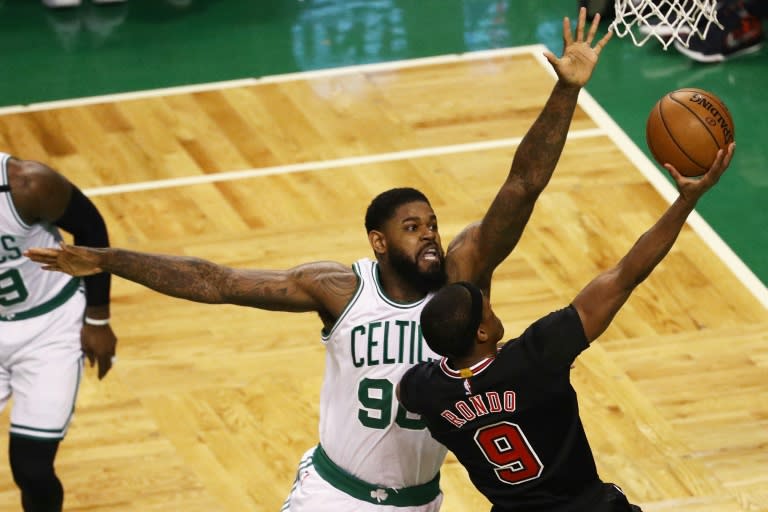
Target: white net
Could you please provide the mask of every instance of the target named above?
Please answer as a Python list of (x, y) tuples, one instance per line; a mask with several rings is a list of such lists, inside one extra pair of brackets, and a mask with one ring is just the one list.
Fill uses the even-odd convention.
[(651, 38), (656, 38), (663, 46), (665, 50), (676, 40), (687, 47), (691, 38), (696, 37), (705, 38), (712, 23), (722, 28), (717, 19), (717, 0), (615, 0), (615, 19), (611, 25), (616, 35), (622, 37), (629, 35), (636, 46), (642, 46)]

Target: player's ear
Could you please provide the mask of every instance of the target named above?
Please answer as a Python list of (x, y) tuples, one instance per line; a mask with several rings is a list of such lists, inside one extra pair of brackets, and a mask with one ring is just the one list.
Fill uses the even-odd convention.
[(483, 343), (487, 342), (489, 338), (489, 334), (487, 330), (485, 328), (481, 322), (481, 325), (477, 328), (476, 338), (479, 343)]
[(369, 242), (373, 250), (377, 254), (384, 254), (387, 250), (387, 246), (386, 239), (383, 233), (379, 231), (375, 230), (371, 230), (368, 234)]

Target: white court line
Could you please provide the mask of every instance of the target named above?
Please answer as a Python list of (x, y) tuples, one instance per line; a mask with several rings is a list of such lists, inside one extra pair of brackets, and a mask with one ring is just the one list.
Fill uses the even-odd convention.
[[(516, 137), (476, 142), (423, 148), (320, 161), (316, 161), (276, 166), (185, 177), (83, 189), (84, 193), (91, 197), (183, 186), (203, 184), (272, 175), (318, 171), (336, 168), (365, 165), (386, 162), (480, 151), (518, 146), (523, 137)], [(582, 139), (607, 135), (602, 129), (587, 129), (569, 132), (568, 139)]]
[(424, 66), (488, 59), (500, 57), (529, 54), (546, 47), (540, 45), (515, 47), (437, 56), (406, 60), (348, 66), (318, 70), (300, 72), (207, 83), (104, 95), (11, 106), (0, 107), (0, 115), (21, 113), (81, 106), (110, 102), (125, 101), (164, 96), (202, 92), (249, 86), (336, 77), (347, 74), (381, 72)]
[[(615, 122), (593, 97), (586, 90), (582, 90), (579, 99), (579, 104), (608, 136), (626, 155), (635, 166), (670, 205), (677, 198), (678, 192), (675, 186), (664, 177), (660, 170), (642, 151)], [(768, 309), (768, 289), (762, 282), (722, 239), (695, 209), (689, 216), (687, 222), (693, 229), (765, 308)], [(550, 64), (540, 53), (546, 49), (545, 45), (540, 45), (540, 51), (534, 52), (534, 56), (554, 77), (554, 72)]]

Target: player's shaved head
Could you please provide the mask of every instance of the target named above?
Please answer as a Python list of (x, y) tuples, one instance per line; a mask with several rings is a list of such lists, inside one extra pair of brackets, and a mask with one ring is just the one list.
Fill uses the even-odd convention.
[(475, 286), (465, 281), (451, 284), (440, 289), (424, 308), (421, 314), (421, 329), (428, 346), (438, 354), (451, 358), (463, 357), (470, 353), (475, 341), (475, 335), (482, 318), (482, 309), (483, 305), (482, 292)]

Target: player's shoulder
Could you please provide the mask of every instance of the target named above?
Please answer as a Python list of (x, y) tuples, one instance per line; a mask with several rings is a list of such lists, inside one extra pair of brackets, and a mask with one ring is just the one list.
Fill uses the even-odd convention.
[(483, 277), (478, 275), (478, 270), (476, 267), (476, 263), (481, 260), (478, 253), (479, 249), (478, 239), (481, 221), (477, 221), (468, 225), (454, 237), (447, 247), (445, 258), (445, 267), (449, 282), (464, 281), (471, 281), (481, 286), (485, 290), (488, 286), (484, 283), (477, 283)]
[(571, 304), (568, 305), (554, 311), (553, 311), (540, 319), (538, 323), (546, 323), (552, 325), (567, 327), (572, 327), (575, 325), (581, 325), (580, 317), (575, 307)]
[(308, 289), (315, 290), (315, 293), (325, 297), (324, 303), (328, 304), (328, 301), (334, 303), (333, 312), (339, 307), (343, 308), (356, 291), (359, 285), (359, 277), (351, 267), (336, 261), (322, 260), (303, 264), (293, 269), (293, 276)]
[(477, 221), (468, 225), (464, 228), (452, 239), (447, 248), (446, 252), (446, 256), (457, 257), (455, 256), (461, 257), (465, 251), (473, 249), (479, 235), (479, 229), (482, 221)]
[(8, 181), (14, 206), (23, 220), (28, 223), (35, 223), (42, 219), (52, 221), (59, 217), (70, 198), (72, 186), (66, 178), (43, 163), (31, 160), (23, 160), (11, 157), (8, 161), (6, 168), (8, 173)]
[(520, 344), (519, 346), (525, 355), (551, 368), (558, 370), (569, 366), (581, 351), (589, 347), (578, 313), (573, 306), (569, 305), (564, 308), (554, 311), (544, 316), (529, 326), (515, 342)]
[(315, 268), (326, 273), (349, 275), (355, 275), (355, 273), (350, 265), (346, 265), (340, 262), (331, 260), (319, 260), (306, 265), (311, 265)]
[(521, 349), (526, 342), (535, 342), (543, 338), (558, 337), (565, 333), (577, 331), (581, 324), (579, 314), (572, 305), (551, 312), (540, 318), (528, 326), (517, 338), (513, 338), (501, 345), (500, 352)]
[(431, 361), (421, 362), (416, 364), (411, 367), (404, 373), (403, 378), (407, 378), (415, 383), (417, 381), (421, 383), (429, 382), (437, 375), (443, 374), (440, 368), (440, 360), (429, 360)]
[(418, 412), (422, 410), (424, 397), (433, 396), (432, 392), (428, 391), (431, 384), (435, 382), (435, 370), (439, 368), (436, 361), (429, 361), (416, 364), (405, 371), (400, 380), (398, 386), (398, 395), (401, 402), (409, 411)]
[(32, 160), (24, 160), (13, 157), (9, 158), (7, 167), (9, 184), (15, 195), (44, 195), (49, 193), (51, 189), (55, 189), (67, 183), (67, 180), (63, 176), (46, 165), (40, 162)]
[(318, 283), (333, 283), (342, 288), (356, 288), (358, 277), (354, 270), (349, 266), (336, 261), (326, 260), (320, 260), (312, 262), (305, 263), (295, 268), (294, 272), (298, 277)]

